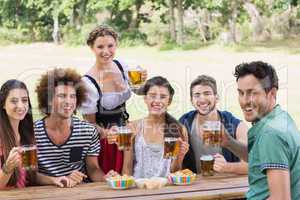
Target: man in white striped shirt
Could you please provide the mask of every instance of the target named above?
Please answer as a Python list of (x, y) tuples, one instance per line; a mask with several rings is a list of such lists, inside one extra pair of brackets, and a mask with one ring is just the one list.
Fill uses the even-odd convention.
[[(98, 163), (97, 157), (99, 153), (100, 149), (99, 135), (96, 128), (92, 125), (74, 116), (76, 109), (84, 101), (85, 95), (85, 89), (81, 81), (81, 76), (71, 69), (65, 69), (57, 68), (48, 72), (42, 76), (36, 90), (38, 97), (39, 110), (46, 115), (44, 118), (35, 122), (34, 127), (36, 142), (38, 150), (38, 166), (39, 168), (38, 183), (44, 185), (53, 184), (62, 187), (72, 187), (87, 179), (91, 181), (104, 181), (104, 175)], [(114, 172), (109, 172), (109, 175), (114, 174)]]

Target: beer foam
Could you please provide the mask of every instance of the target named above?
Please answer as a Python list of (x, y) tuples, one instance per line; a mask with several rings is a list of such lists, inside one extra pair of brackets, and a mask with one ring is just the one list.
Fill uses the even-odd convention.
[(205, 161), (209, 161), (214, 160), (213, 156), (211, 155), (204, 155), (200, 157), (200, 160)]
[(126, 127), (118, 127), (118, 134), (131, 134), (132, 133), (131, 129), (130, 129)]
[(216, 131), (220, 131), (221, 129), (221, 122), (219, 121), (206, 121), (203, 125), (203, 129), (205, 130)]
[(166, 142), (174, 142), (178, 140), (178, 138), (174, 137), (165, 137), (164, 140)]

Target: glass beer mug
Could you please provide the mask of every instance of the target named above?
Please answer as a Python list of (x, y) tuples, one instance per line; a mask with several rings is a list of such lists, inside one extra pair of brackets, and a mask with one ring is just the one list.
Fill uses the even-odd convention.
[(128, 71), (128, 74), (130, 86), (133, 89), (138, 89), (143, 83), (142, 77), (142, 73), (143, 69), (139, 66), (135, 66), (137, 67), (130, 67)]
[(176, 159), (180, 149), (180, 146), (179, 137), (169, 136), (165, 136), (164, 141), (164, 158), (167, 159)]
[(206, 145), (211, 145), (217, 147), (219, 147), (221, 142), (221, 122), (219, 121), (205, 121), (203, 125), (203, 143)]
[(37, 160), (37, 149), (36, 145), (25, 145), (21, 146), (22, 153), (21, 154), (22, 162), (22, 166), (25, 170), (36, 171), (38, 169)]
[(213, 166), (214, 164), (214, 157), (211, 155), (204, 155), (200, 157), (201, 171), (202, 176), (213, 176), (214, 174)]
[(129, 127), (125, 126), (119, 126), (118, 128), (117, 139), (116, 139), (119, 151), (120, 150), (129, 150), (131, 146), (131, 143), (132, 131)]

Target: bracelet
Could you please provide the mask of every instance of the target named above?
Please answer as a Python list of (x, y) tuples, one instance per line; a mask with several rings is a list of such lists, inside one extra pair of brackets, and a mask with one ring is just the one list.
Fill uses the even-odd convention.
[(9, 175), (13, 172), (9, 171), (8, 170), (6, 164), (7, 163), (4, 163), (2, 168), (2, 172), (6, 175)]

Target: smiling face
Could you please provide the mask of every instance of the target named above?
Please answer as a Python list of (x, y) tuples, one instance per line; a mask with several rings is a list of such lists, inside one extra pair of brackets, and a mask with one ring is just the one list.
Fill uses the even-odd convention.
[(57, 85), (59, 86), (55, 87), (55, 92), (54, 96), (52, 100), (52, 105), (51, 114), (53, 114), (58, 117), (62, 119), (69, 119), (72, 115), (74, 112), (76, 108), (76, 104), (77, 100), (76, 93), (74, 86), (62, 85)]
[(8, 94), (8, 95), (5, 101), (4, 108), (10, 120), (23, 120), (28, 111), (29, 107), (29, 99), (27, 91), (24, 89), (12, 89)]
[(239, 100), (240, 106), (243, 112), (246, 121), (250, 122), (254, 122), (258, 120), (264, 116), (268, 113), (271, 112), (274, 106), (276, 101), (276, 97), (277, 89), (273, 88), (268, 92), (266, 92), (257, 78), (251, 74), (243, 77), (240, 77), (237, 82), (238, 86)]
[(167, 110), (167, 107), (170, 105), (171, 101), (171, 97), (169, 92), (167, 88), (162, 86), (153, 86), (151, 87), (150, 87), (145, 97), (144, 98), (145, 103), (147, 106), (149, 113), (149, 114), (156, 115), (160, 115), (164, 114)]
[(116, 41), (113, 37), (109, 35), (104, 35), (106, 36), (100, 36), (96, 38), (91, 48), (92, 50), (95, 54), (97, 62), (98, 62), (101, 64), (107, 64), (113, 61), (114, 58), (117, 45)]
[(192, 94), (191, 98), (192, 104), (199, 113), (199, 114), (204, 116), (207, 115), (216, 109), (217, 97), (217, 95), (216, 95), (211, 87), (207, 85), (197, 85), (192, 88)]

